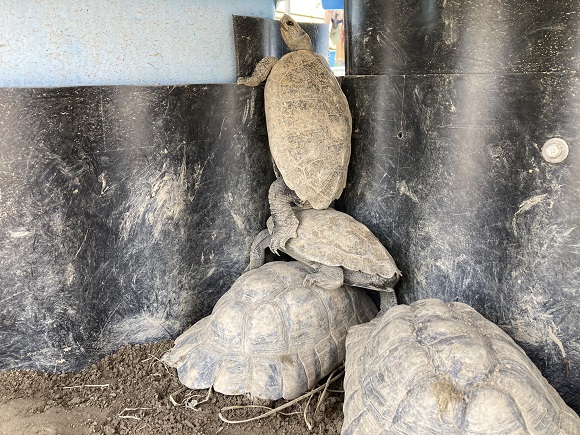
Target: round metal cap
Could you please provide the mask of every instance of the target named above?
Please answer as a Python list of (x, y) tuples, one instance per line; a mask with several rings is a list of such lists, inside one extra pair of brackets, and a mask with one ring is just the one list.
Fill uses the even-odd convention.
[(545, 142), (542, 148), (542, 155), (547, 162), (554, 163), (559, 163), (563, 161), (567, 158), (569, 152), (569, 148), (567, 144), (563, 139), (559, 138), (551, 138)]

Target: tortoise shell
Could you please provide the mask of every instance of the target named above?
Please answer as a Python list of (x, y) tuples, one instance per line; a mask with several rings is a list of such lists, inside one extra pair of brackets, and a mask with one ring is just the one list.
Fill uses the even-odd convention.
[(314, 209), (322, 209), (328, 207), (332, 201), (340, 196), (345, 186), (351, 150), (351, 137), (352, 121), (347, 100), (326, 60), (321, 56), (309, 50), (297, 50), (284, 55), (273, 67), (266, 82), (264, 94), (268, 139), (272, 157), (286, 185), (292, 189), (302, 201), (307, 201)]
[(307, 272), (307, 267), (297, 262), (271, 262), (242, 275), (216, 304), (211, 315), (198, 322), (176, 339), (174, 347), (162, 358), (171, 366), (177, 368), (179, 379), (186, 386), (193, 389), (203, 389), (213, 386), (216, 391), (231, 395), (248, 393), (255, 397), (273, 400), (281, 398), (290, 399), (297, 397), (315, 386), (317, 382), (342, 363), (345, 355), (345, 341), (348, 328), (356, 324), (369, 321), (376, 315), (377, 308), (363, 291), (344, 286), (332, 291), (306, 287), (302, 284)]
[(344, 421), (341, 434), (532, 434), (580, 434), (580, 419), (564, 402), (522, 350), (505, 332), (464, 303), (445, 303), (436, 299), (428, 299), (392, 308), (384, 315), (367, 324), (354, 327), (348, 332), (345, 383)]
[[(294, 211), (299, 223), (297, 230), (297, 237), (288, 240), (283, 250), (289, 255), (299, 261), (307, 263), (313, 262), (331, 266), (340, 266), (347, 269), (388, 278), (400, 273), (392, 257), (387, 250), (370, 230), (364, 225), (347, 214), (329, 208), (324, 210), (304, 209), (295, 209)], [(269, 229), (272, 230), (272, 222), (270, 218), (267, 223)]]

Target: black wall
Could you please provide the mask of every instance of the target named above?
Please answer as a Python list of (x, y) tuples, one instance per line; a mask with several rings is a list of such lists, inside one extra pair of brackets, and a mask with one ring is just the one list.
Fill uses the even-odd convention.
[[(429, 297), (466, 302), (506, 330), (523, 348), (570, 405), (580, 411), (580, 159), (580, 87), (577, 76), (580, 48), (580, 3), (571, 1), (540, 2), (497, 0), (488, 2), (412, 1), (394, 0), (368, 1), (347, 0), (347, 79), (342, 83), (353, 113), (353, 149), (347, 189), (338, 206), (371, 228), (388, 247), (405, 275), (396, 289), (401, 303)], [(541, 154), (541, 146), (552, 136), (566, 139), (571, 153), (563, 163), (546, 163)]]
[(149, 341), (173, 337), (204, 315), (244, 269), (253, 235), (264, 227), (267, 211), (267, 191), (272, 175), (263, 116), (262, 88), (252, 89), (231, 85), (148, 87), (96, 87), (40, 89), (0, 89), (0, 322), (0, 368), (33, 368), (45, 370), (77, 369), (126, 343)]

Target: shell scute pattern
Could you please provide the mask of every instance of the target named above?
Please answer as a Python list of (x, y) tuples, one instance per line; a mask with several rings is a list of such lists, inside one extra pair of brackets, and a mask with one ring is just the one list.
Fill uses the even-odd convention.
[[(338, 109), (331, 113), (342, 113), (342, 100), (341, 93), (336, 94), (339, 88), (338, 82), (323, 57), (311, 51), (303, 50), (298, 50), (286, 54), (275, 64), (266, 83), (269, 95), (273, 93), (276, 98), (281, 97), (286, 101), (293, 100), (312, 100), (329, 107), (334, 106)], [(321, 101), (323, 97), (327, 97), (326, 101)]]
[(345, 356), (346, 331), (353, 325), (371, 320), (377, 313), (376, 307), (364, 291), (344, 286), (332, 291), (307, 287), (302, 284), (309, 268), (297, 262), (271, 262), (242, 275), (218, 302), (211, 315), (199, 321), (177, 339), (175, 345), (163, 358), (169, 365), (177, 368), (180, 381), (187, 387), (196, 389), (213, 387), (216, 391), (226, 394), (248, 394), (265, 399), (294, 398), (311, 388), (321, 379), (342, 363)]
[(545, 395), (540, 385), (535, 378), (530, 376), (521, 370), (500, 369), (497, 379), (497, 383), (504, 390), (512, 392), (515, 403), (520, 409), (527, 410), (535, 409), (540, 412), (532, 413), (526, 417), (527, 423), (530, 427), (556, 427), (558, 423), (558, 414), (557, 410), (558, 406), (550, 397)]
[[(438, 379), (433, 376), (424, 376), (410, 388), (397, 407), (393, 419), (393, 428), (395, 433), (431, 434), (435, 433), (440, 434), (456, 434), (453, 429), (460, 420), (460, 406), (457, 400), (444, 400), (449, 393), (453, 398), (454, 391), (447, 381)], [(417, 415), (422, 415), (418, 420)]]
[[(399, 272), (392, 257), (386, 249), (368, 228), (348, 215), (329, 208), (324, 210), (307, 209), (307, 210), (296, 209), (295, 214), (300, 222), (297, 231), (297, 237), (288, 240), (285, 249), (288, 253), (299, 261), (308, 262), (312, 261), (331, 266), (340, 266), (350, 270), (363, 272), (388, 278)], [(267, 225), (272, 229), (272, 224), (270, 220)], [(341, 233), (341, 238), (335, 235)]]
[(449, 303), (430, 299), (395, 307), (371, 322), (351, 328), (347, 337), (347, 348), (343, 434), (430, 434), (434, 433), (449, 434), (580, 434), (580, 419), (564, 402), (539, 371), (509, 336), (470, 307), (459, 302)]
[[(292, 337), (288, 337), (287, 330), (284, 326), (284, 314), (279, 304), (267, 303), (256, 304), (255, 311), (249, 313), (245, 313), (245, 322), (236, 323), (234, 326), (242, 325), (243, 329), (237, 331), (238, 336), (242, 337), (245, 347), (241, 350), (250, 354), (254, 353), (259, 354), (278, 354), (287, 352)], [(262, 320), (265, 318), (270, 319), (267, 323)]]
[(264, 96), (268, 138), (272, 156), (285, 182), (304, 201), (308, 201), (315, 209), (323, 209), (340, 196), (346, 184), (346, 174), (350, 157), (350, 141), (352, 122), (347, 100), (332, 72), (322, 57), (308, 50), (299, 50), (287, 54), (274, 65), (266, 83)]
[[(526, 427), (526, 423), (521, 414), (517, 409), (517, 405), (509, 395), (504, 392), (489, 386), (485, 386), (479, 390), (474, 392), (470, 398), (470, 405), (465, 412), (465, 432), (471, 434), (487, 433), (508, 434), (528, 434)], [(489, 409), (494, 409), (493, 418), (489, 414)]]

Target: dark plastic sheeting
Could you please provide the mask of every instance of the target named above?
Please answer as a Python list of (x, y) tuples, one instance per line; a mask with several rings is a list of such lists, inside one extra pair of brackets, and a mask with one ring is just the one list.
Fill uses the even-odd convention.
[[(348, 185), (340, 206), (375, 231), (392, 252), (405, 275), (398, 286), (398, 296), (403, 303), (430, 297), (466, 302), (511, 334), (575, 411), (580, 411), (580, 178), (580, 157), (577, 151), (580, 138), (580, 88), (576, 71), (580, 65), (580, 2), (570, 0), (530, 2), (526, 0), (493, 0), (488, 2), (403, 0), (346, 0), (347, 73), (362, 76), (347, 77), (343, 83), (353, 114), (353, 150)], [(570, 156), (561, 164), (548, 164), (539, 152), (545, 140), (559, 136), (570, 144)]]
[[(580, 158), (574, 150), (580, 133), (580, 86), (575, 74), (548, 74), (504, 75), (360, 76), (344, 78), (343, 88), (350, 102), (353, 119), (352, 154), (347, 188), (338, 206), (368, 226), (390, 250), (404, 275), (397, 287), (398, 298), (405, 303), (431, 297), (468, 303), (489, 319), (501, 326), (514, 337), (568, 402), (578, 410), (580, 403), (580, 253)], [(573, 148), (568, 160), (559, 164), (549, 164), (542, 159), (540, 149), (545, 140), (554, 136), (563, 137)]]
[(263, 110), (262, 88), (251, 89), (233, 85), (154, 87), (94, 87), (38, 89), (0, 89), (0, 369), (27, 368), (56, 371), (78, 369), (126, 343), (144, 342), (173, 337), (207, 313), (245, 268), (251, 240), (264, 226), (268, 212), (267, 191), (273, 176), (268, 152)]
[[(236, 55), (237, 77), (250, 76), (258, 62), (263, 58), (269, 56), (280, 58), (289, 51), (281, 36), (279, 20), (233, 15), (233, 21)], [(310, 36), (315, 52), (327, 58), (329, 49), (329, 28), (328, 24), (310, 23), (300, 23), (300, 27)]]
[(448, 1), (444, 0), (346, 0), (346, 25), (347, 75), (446, 73), (474, 73), (489, 72), (500, 73), (578, 70), (580, 63), (580, 2), (573, 0), (532, 1), (524, 0)]

